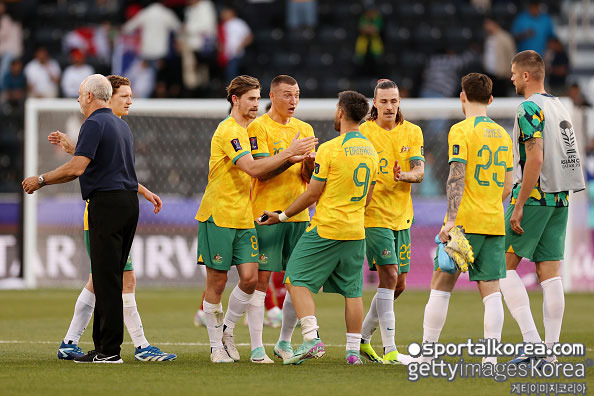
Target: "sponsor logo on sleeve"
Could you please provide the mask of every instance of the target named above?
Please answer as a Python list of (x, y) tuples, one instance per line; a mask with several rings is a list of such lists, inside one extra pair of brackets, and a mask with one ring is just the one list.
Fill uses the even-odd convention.
[(249, 138), (250, 142), (251, 150), (257, 150), (258, 148), (258, 146), (257, 137), (251, 137)]
[(236, 138), (231, 140), (231, 143), (233, 147), (236, 152), (242, 150), (242, 148), (239, 139)]
[(420, 152), (421, 156), (424, 156), (424, 146), (421, 146), (420, 148)]
[(314, 173), (317, 174), (319, 174), (320, 167), (319, 163), (315, 163), (314, 169)]
[(459, 145), (453, 145), (453, 155), (459, 155), (460, 149)]

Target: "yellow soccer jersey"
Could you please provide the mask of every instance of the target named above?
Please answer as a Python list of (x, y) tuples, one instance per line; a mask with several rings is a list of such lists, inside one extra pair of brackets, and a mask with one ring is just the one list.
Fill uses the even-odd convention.
[(505, 235), (504, 215), (502, 196), (506, 171), (513, 171), (513, 164), (512, 141), (505, 129), (487, 117), (481, 116), (469, 118), (452, 126), (448, 135), (449, 153), (449, 162), (458, 161), (466, 164), (465, 187), (457, 215), (455, 224), (464, 228), (465, 232), (490, 235)]
[(421, 129), (416, 125), (406, 121), (389, 131), (377, 125), (375, 121), (367, 121), (361, 125), (360, 129), (362, 134), (370, 140), (378, 153), (379, 161), (377, 180), (372, 198), (365, 212), (365, 227), (377, 227), (388, 228), (396, 231), (410, 228), (413, 220), (413, 207), (411, 195), (411, 183), (394, 181), (393, 166), (397, 159), (403, 173), (410, 171), (410, 161), (415, 159), (424, 161), (423, 135)]
[[(300, 195), (306, 190), (307, 184), (301, 177), (301, 164), (297, 163), (273, 178), (264, 182), (254, 178), (252, 184), (252, 199), (253, 219), (257, 218), (266, 210), (281, 210), (287, 207)], [(264, 114), (251, 122), (247, 129), (250, 142), (251, 153), (254, 158), (275, 155), (288, 147), (296, 134), (300, 131), (300, 138), (314, 136), (313, 128), (309, 124), (292, 117), (288, 124), (284, 125), (272, 120), (268, 114)], [(310, 221), (309, 213), (307, 209), (287, 220), (293, 222)]]
[(364, 223), (364, 217), (366, 198), (371, 184), (375, 184), (379, 160), (376, 151), (370, 141), (359, 132), (349, 132), (324, 143), (319, 147), (312, 179), (326, 182), (324, 189), (317, 203), (316, 210), (308, 230), (317, 226), (317, 233), (323, 238), (337, 240), (360, 240), (365, 238)]
[(251, 180), (250, 176), (235, 165), (236, 161), (243, 156), (249, 154), (249, 141), (246, 129), (240, 126), (231, 116), (220, 123), (211, 140), (211, 152), (209, 163), (208, 183), (195, 219), (204, 223), (211, 216), (218, 227), (244, 229), (253, 228), (254, 224), (251, 214), (250, 190)]

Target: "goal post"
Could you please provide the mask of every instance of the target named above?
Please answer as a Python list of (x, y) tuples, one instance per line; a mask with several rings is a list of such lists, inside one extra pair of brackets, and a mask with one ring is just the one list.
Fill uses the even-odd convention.
[[(163, 198), (163, 211), (157, 215), (152, 214), (151, 206), (140, 197), (141, 211), (137, 233), (131, 254), (137, 278), (142, 285), (166, 285), (193, 286), (204, 282), (204, 274), (196, 264), (196, 236), (197, 224), (194, 217), (207, 181), (210, 141), (217, 124), (228, 115), (229, 103), (223, 99), (198, 99), (176, 100), (139, 99), (134, 101), (129, 115), (124, 118), (129, 124), (135, 139), (136, 169), (139, 181)], [(88, 277), (89, 264), (83, 242), (82, 219), (84, 204), (80, 196), (79, 183), (75, 181), (65, 184), (48, 186), (24, 198), (24, 218), (23, 265), (26, 288), (78, 286)], [(426, 161), (426, 177), (422, 184), (413, 186), (413, 204), (415, 208), (415, 224), (412, 228), (412, 266), (408, 281), (410, 287), (429, 288), (434, 248), (433, 238), (438, 231), (445, 212), (445, 182), (448, 173), (447, 156), (447, 132), (452, 124), (464, 118), (459, 99), (420, 99), (404, 98), (400, 104), (405, 119), (421, 126), (424, 134)], [(73, 99), (28, 99), (26, 103), (25, 124), (25, 177), (54, 169), (67, 161), (69, 156), (49, 144), (47, 137), (54, 129), (64, 132), (75, 142), (83, 120), (78, 103)], [(337, 99), (309, 99), (303, 98), (297, 107), (296, 117), (311, 123), (321, 143), (335, 137), (334, 120)], [(591, 255), (590, 241), (583, 238), (584, 230), (575, 228), (567, 232), (566, 264), (562, 268), (566, 290), (571, 290), (573, 281), (579, 276), (571, 269), (575, 253)], [(511, 133), (519, 98), (495, 99), (488, 109), (488, 115)], [(578, 219), (587, 217), (587, 197), (583, 194), (575, 194), (570, 207), (570, 225), (581, 224)], [(525, 265), (521, 272), (527, 285), (534, 285), (534, 267)], [(578, 290), (594, 290), (594, 275), (589, 281), (578, 283)], [(365, 272), (365, 281), (373, 281), (374, 274)], [(471, 287), (468, 280), (461, 277), (461, 286)], [(586, 141), (578, 135), (580, 147), (584, 149)], [(260, 108), (262, 113), (267, 100), (263, 99)], [(441, 130), (433, 130), (434, 125), (443, 125)], [(579, 240), (579, 248), (573, 245)]]

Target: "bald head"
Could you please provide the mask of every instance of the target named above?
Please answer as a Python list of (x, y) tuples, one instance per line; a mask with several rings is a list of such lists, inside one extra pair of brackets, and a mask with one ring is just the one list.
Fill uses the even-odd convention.
[(80, 89), (80, 93), (82, 94), (91, 93), (95, 99), (107, 102), (110, 100), (113, 91), (112, 86), (109, 80), (104, 76), (100, 74), (94, 74), (87, 77), (81, 84)]

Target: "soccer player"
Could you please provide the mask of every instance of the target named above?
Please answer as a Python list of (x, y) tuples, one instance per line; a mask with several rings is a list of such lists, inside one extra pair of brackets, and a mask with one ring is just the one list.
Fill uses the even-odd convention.
[[(501, 289), (510, 312), (520, 327), (524, 342), (536, 343), (542, 342), (535, 325), (525, 287), (516, 270), (523, 256), (535, 263), (537, 276), (543, 291), (543, 317), (545, 332), (545, 342), (549, 347), (559, 341), (565, 302), (562, 283), (559, 271), (560, 261), (563, 257), (568, 213), (568, 190), (578, 191), (585, 188), (576, 140), (569, 113), (556, 97), (547, 94), (544, 87), (545, 69), (542, 58), (536, 51), (522, 51), (512, 59), (512, 81), (518, 94), (525, 98), (518, 108), (513, 137), (514, 151), (514, 185), (511, 203), (506, 212), (506, 254), (507, 276), (501, 282)], [(518, 364), (532, 357), (522, 354), (511, 361)], [(554, 355), (545, 359), (550, 362), (555, 361)]]
[[(278, 168), (288, 160), (298, 160), (315, 147), (317, 140), (313, 137), (300, 138), (298, 132), (286, 149), (274, 156), (255, 161), (250, 152), (250, 143), (247, 131), (248, 124), (256, 118), (260, 96), (260, 83), (256, 78), (243, 75), (233, 79), (227, 88), (227, 99), (232, 106), (230, 116), (220, 123), (212, 137), (208, 181), (196, 218), (200, 222), (198, 226), (198, 262), (206, 266), (206, 287), (203, 305), (211, 347), (211, 361), (217, 363), (230, 363), (240, 359), (235, 343), (233, 333), (235, 325), (247, 309), (257, 284), (259, 252), (250, 199), (251, 177), (260, 177)], [(236, 266), (240, 281), (230, 294), (228, 308), (224, 320), (221, 299), (227, 280), (227, 273), (232, 265)]]
[[(447, 211), (444, 225), (438, 235), (443, 244), (449, 240), (449, 231), (454, 227), (462, 227), (473, 250), (475, 259), (474, 264), (469, 270), (469, 279), (476, 282), (485, 307), (484, 314), (484, 338), (500, 339), (504, 316), (498, 280), (505, 277), (505, 233), (503, 201), (512, 190), (512, 148), (511, 139), (506, 130), (486, 116), (487, 107), (492, 101), (492, 82), (485, 74), (471, 73), (462, 78), (462, 90), (460, 98), (466, 119), (452, 126), (448, 136), (450, 170), (446, 188), (447, 200)], [(440, 271), (436, 257), (429, 300), (425, 308), (423, 327), (423, 342), (436, 343), (446, 319), (450, 295), (461, 271), (452, 274)], [(483, 363), (496, 363), (497, 357), (483, 358)]]
[[(270, 226), (261, 226), (256, 224), (260, 253), (259, 262), (258, 283), (248, 309), (248, 321), (252, 345), (252, 361), (269, 360), (264, 351), (262, 340), (262, 332), (264, 317), (264, 303), (272, 272), (281, 272), (285, 270), (289, 258), (297, 242), (305, 230), (310, 220), (308, 209), (306, 208), (286, 222)], [(296, 108), (299, 102), (299, 87), (295, 79), (286, 75), (279, 75), (272, 80), (270, 94), (272, 106), (268, 112), (255, 120), (247, 127), (252, 155), (256, 160), (277, 155), (288, 147), (293, 136), (300, 131), (300, 136), (314, 136), (313, 128), (308, 124), (293, 117)], [(252, 181), (252, 206), (254, 219), (258, 218), (265, 209), (287, 207), (306, 190), (314, 168), (315, 153), (309, 153), (299, 165), (287, 160), (278, 168)], [(298, 320), (289, 295), (283, 302), (281, 334), (274, 348), (274, 355), (282, 359), (292, 357), (291, 337)]]
[[(142, 361), (166, 361), (175, 359), (177, 355), (163, 352), (158, 348), (150, 345), (146, 338), (135, 300), (135, 290), (136, 280), (131, 260), (129, 256), (123, 272), (123, 286), (122, 295), (124, 315), (124, 322), (135, 347), (135, 359)], [(58, 350), (58, 359), (71, 360), (84, 354), (78, 345), (79, 340), (86, 328), (94, 311), (95, 298), (91, 273), (87, 282), (77, 300), (73, 317), (67, 333)], [(108, 105), (115, 115), (121, 117), (127, 115), (132, 102), (132, 94), (129, 79), (118, 75), (111, 75), (107, 77), (113, 89), (113, 93)], [(68, 154), (74, 155), (75, 147), (67, 136), (59, 131), (55, 131), (48, 136), (48, 140), (53, 144), (58, 146)], [(161, 198), (139, 183), (138, 192), (154, 205), (154, 213), (158, 214), (162, 207)], [(87, 251), (90, 257), (88, 214), (88, 202), (84, 214), (84, 238)]]
[[(374, 91), (373, 107), (367, 121), (360, 126), (361, 133), (371, 141), (378, 152), (379, 162), (377, 181), (372, 198), (365, 211), (366, 254), (370, 270), (379, 272), (379, 285), (363, 324), (361, 346), (361, 353), (370, 360), (387, 364), (397, 364), (398, 353), (395, 342), (395, 324), (394, 301), (406, 288), (406, 278), (410, 268), (411, 244), (410, 230), (413, 220), (413, 208), (411, 196), (411, 183), (420, 183), (424, 176), (424, 155), (422, 130), (417, 126), (405, 120), (400, 110), (400, 99), (398, 87), (392, 80), (379, 80)], [(384, 355), (381, 359), (371, 347), (370, 340), (378, 325), (382, 336)]]
[(353, 91), (340, 92), (335, 117), (335, 129), (340, 132), (339, 136), (321, 145), (317, 153), (313, 176), (307, 190), (280, 214), (268, 211), (263, 212), (270, 218), (258, 224), (277, 224), (299, 214), (317, 201), (316, 214), (295, 247), (287, 265), (285, 282), (302, 328), (303, 342), (289, 359), (284, 359), (283, 364), (299, 364), (309, 359), (323, 356), (325, 349), (317, 331), (318, 327), (313, 296), (323, 286), (325, 292), (342, 294), (345, 299), (345, 317), (347, 333), (346, 354), (347, 364), (356, 365), (362, 364), (359, 351), (362, 321), (364, 316), (362, 297), (363, 274), (362, 267), (365, 251), (364, 210), (372, 194), (379, 162), (376, 151), (370, 141), (359, 132), (359, 124), (367, 114), (369, 107), (367, 100), (363, 95)]

